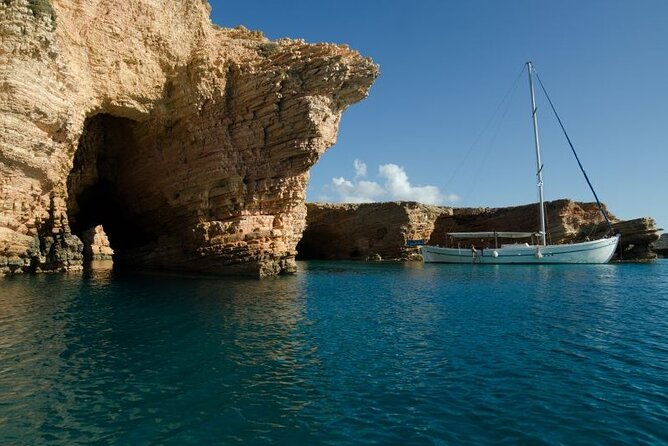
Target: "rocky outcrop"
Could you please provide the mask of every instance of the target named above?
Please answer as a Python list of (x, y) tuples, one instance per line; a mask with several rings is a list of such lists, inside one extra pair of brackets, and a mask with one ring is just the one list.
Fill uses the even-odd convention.
[(661, 257), (668, 257), (668, 233), (665, 233), (660, 236), (659, 240), (656, 241), (653, 246), (653, 250)]
[[(451, 214), (441, 214), (435, 223), (435, 229), (429, 240), (429, 244), (438, 245), (447, 244), (446, 233), (453, 232), (494, 231), (508, 231), (533, 232), (539, 227), (538, 207), (537, 203), (519, 206), (498, 208), (455, 208)], [(603, 219), (595, 203), (579, 203), (564, 199), (546, 202), (545, 206), (546, 224), (549, 243), (559, 244), (574, 241), (579, 241), (591, 236), (600, 229), (607, 228)], [(609, 215), (610, 221), (617, 221), (613, 215)]]
[[(433, 245), (446, 245), (453, 242), (445, 239), (448, 232), (497, 231), (510, 231), (533, 232), (538, 225), (538, 212), (536, 204), (502, 208), (453, 208), (422, 205), (410, 202), (395, 203), (347, 204), (336, 205), (308, 204), (307, 226), (302, 241), (298, 244), (299, 257), (306, 259), (361, 259), (381, 257), (385, 259), (417, 259), (417, 249), (406, 245), (411, 240), (422, 240)], [(548, 242), (556, 244), (581, 241), (603, 235), (608, 229), (595, 203), (579, 203), (568, 200), (557, 200), (546, 203), (546, 216), (548, 231)], [(649, 247), (658, 239), (658, 230), (653, 220), (649, 218), (621, 221), (610, 215), (614, 232), (621, 232), (622, 260), (650, 260), (656, 257)]]
[(378, 73), (376, 65), (345, 46), (289, 40), (270, 41), (255, 31), (219, 28), (209, 22), (209, 5), (201, 0), (93, 0), (79, 3), (68, 0), (3, 0), (0, 7), (0, 272), (81, 269), (82, 247), (80, 239), (85, 231), (103, 223), (114, 251), (116, 264), (153, 268), (260, 276), (294, 271), (295, 248), (305, 224), (304, 192), (309, 169), (335, 140), (341, 114), (347, 106), (364, 98)]
[(87, 230), (82, 233), (82, 241), (84, 245), (84, 249), (83, 254), (85, 259), (94, 260), (112, 260), (114, 252), (110, 245), (109, 239), (103, 229), (102, 225), (98, 225), (93, 228)]
[(428, 240), (434, 229), (434, 223), (439, 215), (448, 212), (447, 208), (424, 205), (413, 202), (389, 202), (385, 203), (351, 204), (327, 204), (311, 203), (307, 204), (307, 227), (297, 247), (298, 258), (335, 260), (348, 259), (413, 259), (418, 253), (417, 248), (406, 246), (410, 240)]
[[(651, 261), (656, 259), (657, 255), (653, 248), (655, 242), (660, 238), (659, 233), (660, 230), (653, 219), (645, 217), (641, 218), (623, 221), (618, 221), (612, 224), (613, 232), (621, 234), (620, 244), (622, 248), (621, 255), (615, 258), (619, 261), (629, 261), (633, 262), (640, 261)], [(603, 229), (599, 227), (596, 234), (593, 236), (603, 235)]]

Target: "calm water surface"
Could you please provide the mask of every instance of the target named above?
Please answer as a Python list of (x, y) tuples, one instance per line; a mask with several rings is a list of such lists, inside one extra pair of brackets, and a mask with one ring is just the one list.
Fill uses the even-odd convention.
[(44, 275), (0, 279), (0, 444), (290, 444), (668, 444), (668, 261), (649, 265), (549, 266), (493, 266), (303, 262), (298, 276), (255, 281), (139, 275), (131, 276), (100, 270), (81, 276)]

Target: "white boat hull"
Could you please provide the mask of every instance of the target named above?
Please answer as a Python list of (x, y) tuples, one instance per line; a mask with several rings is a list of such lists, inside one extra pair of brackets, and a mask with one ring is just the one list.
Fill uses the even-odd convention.
[(446, 248), (426, 245), (420, 247), (424, 263), (466, 263), (495, 264), (556, 264), (563, 263), (568, 264), (572, 263), (601, 264), (608, 263), (615, 253), (619, 240), (619, 236), (614, 236), (593, 241), (563, 245), (548, 245), (544, 246), (530, 245), (506, 245), (500, 248), (477, 249), (465, 248)]

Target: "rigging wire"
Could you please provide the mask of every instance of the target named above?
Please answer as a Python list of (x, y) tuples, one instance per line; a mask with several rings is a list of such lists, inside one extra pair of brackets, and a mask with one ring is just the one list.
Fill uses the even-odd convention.
[[(480, 133), (476, 137), (473, 142), (468, 148), (464, 156), (456, 167), (451, 175), (445, 184), (445, 190), (449, 190), (448, 188), (470, 156), (473, 150), (490, 128), (493, 122), (506, 102), (507, 102), (516, 90), (525, 68), (523, 67), (500, 102)], [(498, 127), (495, 134), (495, 136), (498, 132)], [(506, 110), (504, 117), (507, 112)]]
[[(488, 132), (499, 115), (502, 109), (506, 106), (496, 124), (496, 129), (494, 129), (490, 143), (485, 151), (483, 158), (486, 158), (492, 144), (499, 132), (502, 123), (508, 113), (510, 100), (515, 94), (518, 88), (519, 82), (524, 72), (524, 66), (522, 68), (498, 104), (483, 128), (478, 134), (471, 145), (469, 146), (464, 155), (445, 184), (445, 190), (449, 190), (450, 185), (456, 177), (470, 156), (474, 149)], [(472, 191), (475, 187), (477, 182), (477, 176), (474, 176), (474, 180), (472, 185), (470, 184), (467, 192), (463, 193), (461, 197), (469, 196)], [(446, 234), (451, 230), (455, 223), (454, 222), (444, 227)], [(447, 234), (446, 236), (446, 247), (447, 245)]]
[[(545, 210), (545, 220), (546, 232), (546, 236), (549, 242), (548, 244), (553, 244), (552, 242), (552, 238), (551, 236), (549, 223), (548, 214), (547, 210)], [(552, 203), (551, 201), (550, 204)]]
[[(524, 72), (524, 66), (518, 74), (508, 90), (506, 92), (488, 121), (481, 132), (477, 136), (458, 165), (446, 184), (449, 185), (454, 179), (472, 152), (473, 148), (481, 141), (486, 134), (490, 135), (489, 141), (480, 159), (487, 160), (488, 155), (500, 131), (504, 121), (510, 110), (510, 102), (515, 95), (518, 89), (519, 83)], [(466, 191), (461, 194), (462, 197), (470, 197), (477, 186), (479, 176), (474, 174), (472, 182), (469, 182), (469, 186)], [(452, 222), (451, 224), (445, 226), (446, 234), (451, 231), (456, 223)]]
[[(510, 110), (510, 100), (496, 123), (496, 127), (491, 134), (491, 137), (488, 142), (487, 146), (482, 153), (479, 163), (477, 165), (477, 170), (483, 170), (489, 158), (488, 155), (494, 147), (495, 142), (500, 131)], [(472, 180), (466, 192), (461, 195), (464, 197), (471, 198), (476, 190), (481, 175), (474, 175)], [(518, 90), (517, 83), (512, 91), (511, 98), (514, 97), (515, 93)]]
[[(510, 110), (512, 100), (515, 96), (523, 73), (522, 69), (496, 109), (493, 115), (485, 129), (477, 140), (480, 140), (487, 134), (485, 147), (480, 156), (476, 158), (478, 161), (474, 171), (481, 171), (488, 160), (488, 155), (494, 147), (495, 142), (499, 133)], [(470, 199), (476, 189), (481, 175), (473, 175), (471, 181), (468, 182), (468, 188), (462, 192), (461, 196)]]
[(612, 225), (608, 217), (607, 213), (604, 209), (587, 175), (571, 140), (565, 129), (563, 124), (550, 97), (545, 88), (540, 77), (534, 67), (534, 72), (544, 94), (559, 124), (561, 129), (564, 134), (571, 149), (589, 187), (592, 192), (597, 204), (597, 205), (607, 224), (610, 232), (613, 231)]

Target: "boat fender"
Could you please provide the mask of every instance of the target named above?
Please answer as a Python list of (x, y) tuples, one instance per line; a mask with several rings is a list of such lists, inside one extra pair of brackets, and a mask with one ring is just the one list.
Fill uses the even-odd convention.
[(538, 260), (539, 259), (543, 258), (543, 255), (540, 250), (537, 250), (535, 254), (535, 256)]
[(492, 254), (494, 258), (497, 258), (499, 255), (498, 251), (494, 250)]

